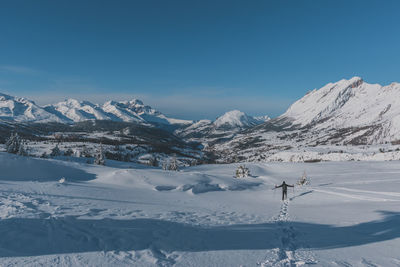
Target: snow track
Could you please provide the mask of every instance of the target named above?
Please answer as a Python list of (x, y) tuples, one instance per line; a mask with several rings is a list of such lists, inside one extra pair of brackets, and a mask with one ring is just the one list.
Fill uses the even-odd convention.
[[(290, 224), (289, 207), (290, 200), (286, 200), (282, 203), (280, 211), (278, 215), (271, 220), (277, 224), (277, 238), (279, 241), (279, 247), (273, 250), (268, 252), (263, 262), (259, 265), (263, 267), (282, 266), (291, 266), (289, 267), (302, 266), (308, 264), (316, 264), (317, 262), (312, 252), (308, 250), (298, 249), (301, 241), (297, 238), (301, 234)], [(301, 247), (305, 247), (303, 243)]]

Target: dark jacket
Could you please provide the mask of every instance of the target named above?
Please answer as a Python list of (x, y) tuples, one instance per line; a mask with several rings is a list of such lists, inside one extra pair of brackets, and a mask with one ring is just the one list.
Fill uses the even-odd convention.
[(280, 185), (279, 186), (275, 186), (275, 188), (279, 188), (282, 187), (282, 191), (287, 191), (287, 188), (290, 187), (294, 187), (294, 185), (289, 185), (284, 182)]

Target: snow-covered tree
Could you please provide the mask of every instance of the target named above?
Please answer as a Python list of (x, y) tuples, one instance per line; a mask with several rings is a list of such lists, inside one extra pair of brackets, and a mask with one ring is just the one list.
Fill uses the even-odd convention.
[(166, 158), (163, 163), (162, 166), (163, 170), (167, 170), (178, 171), (179, 169), (178, 163), (176, 157), (174, 156), (170, 159)]
[(17, 154), (20, 149), (21, 144), (21, 140), (18, 134), (18, 133), (14, 132), (16, 133), (12, 133), (10, 137), (7, 140), (5, 144), (6, 148), (6, 151), (9, 153)]
[(19, 148), (17, 154), (18, 155), (22, 156), (26, 156), (28, 155), (26, 151), (23, 143), (21, 142), (19, 146)]
[(89, 158), (92, 157), (92, 156), (89, 151), (87, 147), (85, 146), (87, 145), (83, 145), (82, 152), (81, 150), (80, 156), (83, 157)]
[(70, 148), (69, 148), (64, 152), (64, 156), (70, 156), (74, 155), (74, 151)]
[(94, 164), (101, 165), (105, 165), (105, 155), (103, 150), (103, 146), (101, 144), (100, 147), (96, 155), (95, 154), (95, 159)]
[(61, 151), (58, 146), (58, 143), (51, 151), (50, 156), (53, 157), (59, 156), (61, 155)]
[(169, 168), (169, 170), (178, 171), (179, 169), (179, 168), (177, 160), (175, 156), (173, 156), (170, 162), (168, 170)]
[(131, 160), (131, 154), (129, 153), (125, 153), (123, 157), (123, 160), (126, 162), (130, 162)]
[(162, 164), (162, 169), (164, 170), (168, 170), (169, 168), (169, 160), (168, 159), (164, 159), (163, 163)]
[(238, 178), (244, 178), (249, 176), (250, 174), (250, 172), (248, 168), (243, 165), (239, 165), (235, 173), (235, 177)]
[(155, 156), (151, 155), (149, 158), (148, 163), (149, 166), (158, 167), (159, 164), (157, 158)]
[(301, 178), (297, 181), (297, 185), (310, 185), (311, 183), (309, 176), (308, 178), (306, 173), (305, 170)]

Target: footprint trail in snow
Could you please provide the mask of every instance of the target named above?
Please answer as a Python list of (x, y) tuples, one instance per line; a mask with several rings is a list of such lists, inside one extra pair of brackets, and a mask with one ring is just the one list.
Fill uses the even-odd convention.
[(301, 247), (305, 247), (298, 238), (300, 233), (291, 225), (288, 211), (289, 205), (290, 200), (285, 200), (281, 206), (280, 214), (271, 220), (277, 224), (277, 238), (279, 241), (279, 247), (275, 249), (269, 251), (265, 257), (264, 261), (259, 264), (261, 267), (284, 266), (303, 266), (317, 263), (316, 259), (311, 251), (303, 249), (297, 249), (302, 245)]

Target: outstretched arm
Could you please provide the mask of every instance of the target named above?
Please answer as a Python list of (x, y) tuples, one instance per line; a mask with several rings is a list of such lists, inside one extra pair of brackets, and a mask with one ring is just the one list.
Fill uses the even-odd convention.
[(275, 188), (279, 188), (283, 186), (282, 184), (278, 186), (276, 185), (275, 184)]
[(294, 187), (294, 185), (286, 185), (289, 187)]

